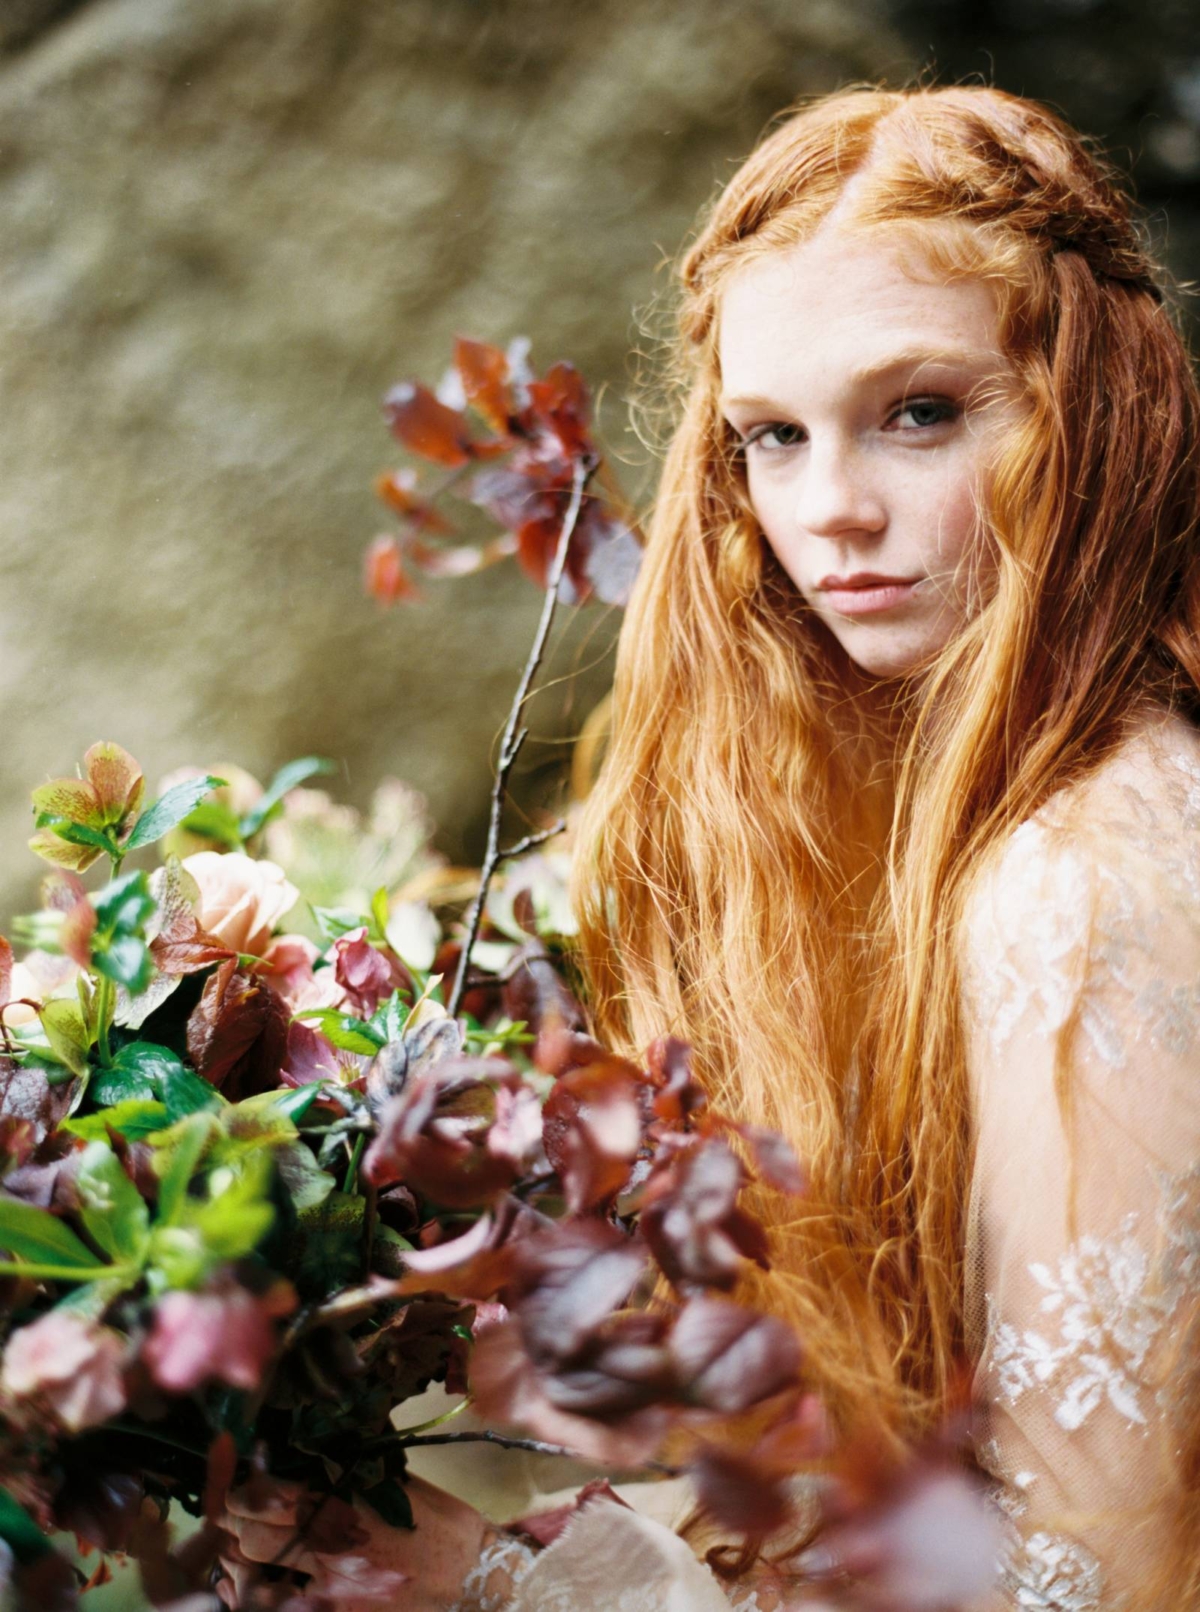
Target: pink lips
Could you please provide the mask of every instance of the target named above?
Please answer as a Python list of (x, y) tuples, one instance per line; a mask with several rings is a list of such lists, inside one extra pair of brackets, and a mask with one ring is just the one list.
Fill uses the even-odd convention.
[(823, 593), (832, 609), (843, 616), (861, 616), (889, 610), (909, 600), (920, 579), (895, 577), (868, 572), (860, 572), (847, 577), (828, 575), (817, 584), (817, 591)]

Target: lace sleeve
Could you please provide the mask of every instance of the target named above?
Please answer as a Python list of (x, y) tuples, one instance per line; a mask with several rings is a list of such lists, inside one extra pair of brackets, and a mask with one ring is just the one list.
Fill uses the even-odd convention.
[(976, 1124), (976, 1160), (969, 1244), (968, 1321), (987, 1418), (980, 1452), (1014, 1525), (1002, 1605), (1055, 1612), (1196, 1607), (1197, 1555), (1194, 1427), (1200, 1405), (1196, 1366), (1200, 1280), (1200, 769), (1191, 757), (1159, 758), (1139, 772), (1112, 777), (1069, 811), (1063, 803), (1019, 828), (971, 904), (965, 929), (963, 1001)]

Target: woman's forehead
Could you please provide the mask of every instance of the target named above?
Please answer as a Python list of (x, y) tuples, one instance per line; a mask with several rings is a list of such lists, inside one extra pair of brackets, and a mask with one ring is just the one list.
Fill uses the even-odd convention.
[(870, 380), (892, 368), (923, 364), (994, 367), (1001, 358), (999, 310), (994, 289), (983, 280), (938, 272), (904, 234), (825, 228), (801, 243), (767, 252), (730, 271), (718, 306), (718, 340), (725, 396), (775, 395), (780, 385), (829, 370)]

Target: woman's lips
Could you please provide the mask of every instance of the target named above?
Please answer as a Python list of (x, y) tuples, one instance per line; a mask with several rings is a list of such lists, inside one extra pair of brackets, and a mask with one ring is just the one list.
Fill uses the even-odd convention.
[(848, 577), (830, 576), (822, 579), (817, 588), (833, 611), (844, 616), (864, 616), (892, 609), (910, 599), (921, 579), (892, 577), (869, 573), (859, 573)]

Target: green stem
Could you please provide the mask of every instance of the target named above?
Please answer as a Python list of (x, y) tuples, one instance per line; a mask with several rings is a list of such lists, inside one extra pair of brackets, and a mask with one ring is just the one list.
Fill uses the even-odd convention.
[(469, 1407), (471, 1400), (468, 1395), (448, 1410), (433, 1418), (422, 1423), (407, 1427), (395, 1429), (391, 1437), (406, 1437), (426, 1433), (443, 1425)]
[(115, 989), (113, 981), (105, 975), (100, 975), (97, 994), (97, 1031), (98, 1047), (102, 1067), (111, 1068), (112, 1058), (109, 1037), (109, 1032), (115, 1004)]
[(360, 1132), (354, 1142), (348, 1167), (342, 1189), (344, 1193), (350, 1194), (354, 1189), (360, 1159), (364, 1148), (365, 1134)]
[(94, 1267), (84, 1267), (35, 1262), (18, 1262), (0, 1261), (0, 1276), (9, 1275), (36, 1280), (72, 1281), (82, 1283), (98, 1280), (126, 1280), (134, 1275), (137, 1268), (131, 1265), (98, 1265)]

